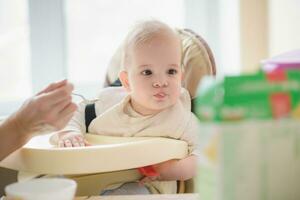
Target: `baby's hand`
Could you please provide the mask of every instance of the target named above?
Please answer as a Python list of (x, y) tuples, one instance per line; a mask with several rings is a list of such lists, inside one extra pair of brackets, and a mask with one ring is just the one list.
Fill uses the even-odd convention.
[(69, 132), (63, 132), (65, 131), (57, 133), (56, 138), (56, 142), (55, 142), (58, 146), (59, 147), (77, 147), (86, 146), (90, 146), (90, 143), (84, 139), (83, 135), (79, 134), (81, 133)]

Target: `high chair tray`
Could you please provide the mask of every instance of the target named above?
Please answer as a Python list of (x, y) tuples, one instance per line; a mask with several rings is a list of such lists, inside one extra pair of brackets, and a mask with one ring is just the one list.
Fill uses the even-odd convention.
[(187, 143), (183, 141), (179, 140), (165, 138), (141, 137), (115, 137), (86, 134), (86, 138), (93, 146), (83, 147), (61, 148), (52, 146), (49, 142), (49, 135), (37, 136), (31, 140), (22, 148), (14, 152), (0, 163), (1, 167), (32, 173), (43, 174), (79, 174), (96, 173), (116, 171), (140, 167), (158, 163), (172, 159), (179, 159), (184, 158), (187, 154)]

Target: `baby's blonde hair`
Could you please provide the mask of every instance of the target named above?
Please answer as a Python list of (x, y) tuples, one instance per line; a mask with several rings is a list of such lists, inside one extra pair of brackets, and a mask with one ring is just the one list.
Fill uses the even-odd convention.
[(172, 35), (177, 38), (180, 42), (180, 39), (176, 32), (166, 24), (157, 20), (147, 20), (143, 21), (140, 21), (136, 23), (128, 33), (123, 44), (122, 50), (121, 69), (121, 70), (125, 70), (127, 64), (130, 56), (129, 55), (132, 49), (130, 48), (135, 47), (144, 44), (151, 41), (158, 36), (162, 36), (163, 35), (168, 36)]

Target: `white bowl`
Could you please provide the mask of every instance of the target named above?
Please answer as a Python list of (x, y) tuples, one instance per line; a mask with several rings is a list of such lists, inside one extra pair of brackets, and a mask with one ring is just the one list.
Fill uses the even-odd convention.
[(18, 183), (14, 183), (5, 187), (5, 192), (7, 197), (25, 200), (73, 200), (75, 195), (76, 189), (76, 182), (72, 180), (68, 179), (58, 178), (41, 178), (39, 179), (35, 179), (28, 181)]

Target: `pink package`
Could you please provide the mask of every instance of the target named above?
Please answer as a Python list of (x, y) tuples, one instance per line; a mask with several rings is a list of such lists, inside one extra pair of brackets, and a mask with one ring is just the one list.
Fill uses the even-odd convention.
[(262, 67), (264, 71), (268, 71), (266, 72), (277, 70), (283, 70), (296, 69), (300, 70), (300, 49), (299, 49), (297, 50), (296, 50), (288, 52), (281, 54), (269, 59), (263, 60), (262, 63), (263, 67)]

